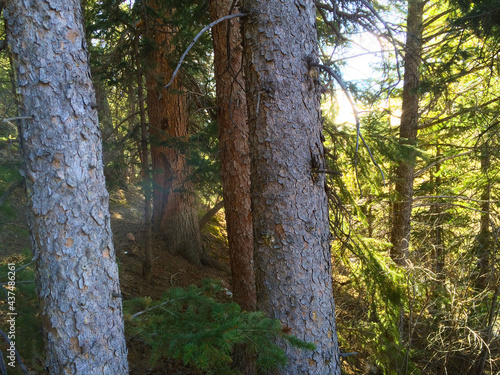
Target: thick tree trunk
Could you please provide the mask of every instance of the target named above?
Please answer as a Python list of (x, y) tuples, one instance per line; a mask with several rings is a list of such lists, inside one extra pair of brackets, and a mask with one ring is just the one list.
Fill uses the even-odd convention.
[[(196, 265), (201, 265), (202, 250), (198, 216), (192, 184), (189, 180), (190, 171), (187, 164), (185, 152), (178, 147), (174, 147), (175, 141), (187, 141), (188, 134), (189, 118), (187, 96), (177, 77), (168, 89), (163, 88), (172, 75), (169, 58), (171, 47), (172, 36), (175, 31), (170, 26), (165, 26), (163, 20), (149, 18), (146, 27), (146, 34), (151, 44), (151, 48), (147, 57), (148, 63), (146, 74), (147, 78), (147, 101), (150, 126), (153, 179), (153, 198), (154, 202), (153, 213), (153, 226), (166, 240), (168, 249), (172, 254), (181, 255)], [(156, 0), (152, 0), (147, 3), (153, 9), (158, 9), (159, 5)]]
[(285, 348), (290, 363), (277, 373), (283, 374), (340, 374), (340, 369), (332, 290), (332, 281), (327, 199), (325, 189), (325, 175), (315, 171), (324, 169), (323, 145), (320, 138), (321, 130), (320, 97), (319, 89), (311, 78), (308, 61), (316, 62), (318, 57), (314, 1), (247, 0), (243, 2), (243, 9), (250, 15), (243, 19), (245, 68), (250, 134), (252, 194), (257, 292), (257, 307), (273, 317), (281, 320), (284, 328), (301, 339), (316, 344), (315, 351), (298, 350), (286, 344)]
[[(240, 23), (237, 18), (217, 25), (212, 29), (214, 48), (214, 60), (217, 91), (218, 119), (222, 181), (229, 247), (230, 252), (234, 299), (239, 304), (246, 310), (255, 310), (256, 302), (255, 281), (253, 255), (253, 231), (251, 210), (250, 179), (249, 132), (248, 128), (246, 95), (244, 89), (244, 82), (242, 62), (242, 40), (240, 30)], [(232, 1), (224, 0), (210, 0), (211, 19), (215, 20), (229, 14)], [(237, 13), (237, 9), (232, 10)]]
[(20, 128), (29, 205), (29, 222), (36, 265), (36, 280), (40, 303), (40, 311), (46, 346), (46, 366), (51, 374), (127, 374), (128, 370), (118, 273), (112, 239), (108, 201), (103, 172), (101, 142), (94, 95), (85, 48), (80, 1), (76, 0), (13, 0), (8, 2), (4, 13), (8, 26), (8, 37), (17, 70), (22, 115), (33, 119), (23, 121)]
[[(409, 8), (408, 12), (405, 56), (404, 60), (405, 64), (404, 82), (402, 104), (402, 114), (400, 128), (400, 144), (414, 146), (416, 142), (419, 117), (419, 97), (417, 91), (420, 81), (420, 71), (422, 51), (423, 13), (424, 0), (409, 0)], [(396, 199), (393, 210), (393, 225), (391, 235), (391, 241), (392, 245), (391, 256), (397, 264), (404, 265), (408, 257), (411, 225), (411, 210), (413, 195), (413, 191), (415, 160), (415, 152), (410, 150), (405, 159), (399, 162), (396, 173)]]

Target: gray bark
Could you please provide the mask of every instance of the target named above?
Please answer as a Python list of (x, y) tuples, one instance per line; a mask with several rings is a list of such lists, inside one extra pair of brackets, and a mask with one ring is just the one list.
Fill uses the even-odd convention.
[(9, 0), (4, 13), (8, 28), (8, 40), (14, 57), (22, 116), (31, 116), (32, 120), (23, 120), (20, 128), (29, 210), (29, 222), (36, 265), (36, 279), (40, 305), (40, 314), (45, 340), (47, 369), (52, 374), (124, 374), (128, 373), (120, 291), (111, 230), (107, 191), (104, 183), (101, 142), (94, 95), (86, 53), (79, 0)]
[(273, 317), (281, 320), (285, 329), (301, 339), (316, 344), (316, 351), (298, 350), (286, 345), (289, 364), (276, 373), (283, 374), (340, 374), (340, 369), (332, 290), (332, 278), (327, 201), (324, 175), (315, 171), (324, 170), (323, 146), (321, 140), (320, 89), (309, 73), (308, 61), (317, 62), (317, 40), (314, 1), (246, 0), (241, 10), (250, 14), (243, 19), (245, 67), (250, 135), (252, 196), (257, 294), (257, 307)]

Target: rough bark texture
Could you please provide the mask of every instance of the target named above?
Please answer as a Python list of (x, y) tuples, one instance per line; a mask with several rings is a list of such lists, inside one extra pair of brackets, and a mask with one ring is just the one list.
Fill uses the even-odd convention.
[(29, 222), (36, 265), (36, 278), (46, 349), (46, 364), (50, 374), (127, 374), (128, 370), (118, 274), (111, 234), (107, 192), (104, 183), (101, 142), (94, 95), (86, 53), (79, 0), (9, 0), (4, 13), (8, 26), (8, 37), (18, 75), (18, 87), (22, 116), (33, 116), (21, 124), (21, 143), (25, 164), (26, 185), (30, 211)]
[[(188, 179), (190, 173), (187, 165), (185, 153), (167, 145), (177, 140), (186, 141), (188, 136), (189, 118), (187, 96), (178, 78), (174, 82), (168, 89), (163, 88), (172, 75), (172, 71), (169, 59), (172, 36), (175, 31), (169, 26), (164, 25), (163, 20), (149, 18), (146, 27), (146, 34), (151, 44), (151, 49), (147, 57), (148, 63), (146, 73), (147, 99), (150, 128), (153, 177), (153, 226), (166, 239), (168, 250), (173, 254), (181, 255), (193, 263), (200, 265), (202, 252), (198, 216), (192, 184)], [(148, 1), (148, 6), (154, 9), (159, 9), (159, 1)]]
[(281, 320), (284, 328), (301, 339), (316, 344), (316, 351), (298, 350), (286, 345), (289, 364), (277, 372), (281, 374), (340, 374), (340, 369), (333, 299), (327, 200), (325, 189), (325, 176), (315, 171), (324, 169), (323, 145), (320, 138), (321, 128), (320, 99), (319, 88), (311, 78), (308, 61), (317, 61), (317, 38), (315, 24), (315, 9), (313, 1), (248, 0), (244, 2), (242, 11), (250, 13), (243, 21), (245, 66), (250, 133), (252, 195), (257, 289), (257, 307), (273, 317)]
[[(221, 167), (221, 172), (228, 240), (231, 262), (232, 286), (234, 301), (247, 311), (256, 310), (256, 292), (253, 254), (254, 249), (252, 216), (251, 212), (249, 134), (245, 85), (243, 73), (243, 51), (240, 20), (234, 19), (216, 25), (212, 30), (214, 50), (214, 61), (218, 108), (217, 113)], [(256, 373), (254, 358), (247, 353), (244, 346), (238, 346), (233, 353), (234, 366), (244, 375), (251, 375)], [(239, 13), (238, 9), (232, 6), (233, 0), (210, 0), (210, 11), (212, 22), (231, 13)]]
[[(223, 186), (224, 204), (227, 226), (229, 248), (230, 252), (234, 300), (247, 311), (255, 310), (256, 304), (256, 298), (253, 253), (253, 230), (251, 210), (249, 137), (246, 96), (244, 89), (244, 82), (242, 60), (242, 40), (240, 30), (240, 23), (238, 19), (234, 19), (218, 24), (212, 29), (214, 49), (214, 57), (218, 112), (217, 117), (218, 122), (222, 180)], [(232, 1), (224, 0), (210, 0), (211, 19), (215, 20), (229, 14)], [(238, 14), (238, 8), (232, 11)]]
[[(417, 91), (420, 81), (420, 71), (422, 51), (423, 14), (424, 0), (409, 0), (409, 8), (408, 12), (405, 56), (404, 60), (405, 64), (404, 82), (402, 104), (402, 114), (400, 126), (400, 143), (406, 145), (416, 145), (419, 116), (419, 97)], [(407, 157), (399, 162), (396, 173), (396, 198), (393, 209), (393, 225), (391, 235), (391, 241), (392, 245), (391, 256), (396, 263), (403, 265), (408, 257), (411, 225), (411, 210), (413, 195), (415, 153), (410, 150)]]

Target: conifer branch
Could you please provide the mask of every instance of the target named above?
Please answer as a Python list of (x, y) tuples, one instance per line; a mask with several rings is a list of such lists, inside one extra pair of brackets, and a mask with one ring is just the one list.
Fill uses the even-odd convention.
[[(381, 174), (383, 181), (385, 186), (385, 176), (379, 164), (375, 160), (373, 155), (367, 143), (361, 133), (360, 126), (361, 126), (359, 116), (354, 100), (342, 79), (333, 69), (327, 66), (318, 63), (310, 62), (309, 61), (309, 65), (321, 68), (333, 77), (337, 81), (341, 88), (344, 92), (352, 108), (355, 119), (356, 125), (356, 137), (355, 164), (355, 169), (357, 166), (357, 157), (359, 149), (359, 140), (361, 139), (364, 145), (368, 152), (371, 159), (374, 164), (379, 170)], [(358, 185), (360, 188), (360, 184), (358, 180)], [(357, 174), (356, 172), (356, 180), (357, 178)]]
[(500, 202), (497, 200), (487, 200), (475, 199), (463, 196), (443, 195), (433, 195), (431, 196), (421, 196), (413, 197), (414, 201), (418, 200), (427, 199), (449, 199), (462, 200), (476, 202), (482, 203), (483, 202)]
[[(138, 316), (139, 316), (147, 312), (163, 306), (173, 302), (175, 301), (187, 299), (191, 298), (191, 296), (187, 296), (185, 297), (181, 297), (173, 299), (168, 300), (159, 304), (148, 308), (144, 310), (138, 312), (131, 316), (131, 320), (132, 320)], [(202, 292), (200, 292), (196, 294), (201, 296)]]
[(414, 178), (416, 178), (420, 176), (427, 171), (436, 165), (440, 164), (444, 162), (452, 159), (470, 154), (474, 151), (472, 150), (470, 151), (465, 152), (458, 154), (449, 156), (441, 159), (434, 162), (414, 173)]
[(399, 57), (398, 59), (399, 53), (399, 52), (397, 48), (397, 42), (393, 35), (391, 28), (389, 27), (387, 23), (380, 15), (376, 10), (368, 1), (364, 0), (360, 0), (361, 4), (362, 4), (370, 10), (379, 21), (383, 24), (394, 47), (396, 63), (396, 69), (398, 76), (398, 82), (393, 85), (393, 87), (397, 86), (401, 80), (400, 66)]
[(165, 89), (172, 85), (173, 82), (185, 58), (190, 50), (201, 36), (208, 30), (219, 23), (234, 18), (240, 17), (244, 17), (248, 15), (248, 13), (238, 13), (236, 14), (231, 14), (223, 17), (211, 23), (202, 29), (194, 38), (181, 57), (179, 62), (173, 73), (173, 74), (169, 82), (165, 86)]
[(418, 130), (422, 130), (447, 121), (461, 115), (471, 112), (477, 111), (487, 106), (496, 102), (500, 101), (500, 97), (495, 97), (495, 98), (482, 104), (471, 107), (465, 108), (454, 113), (448, 116), (438, 119), (426, 122), (418, 126)]

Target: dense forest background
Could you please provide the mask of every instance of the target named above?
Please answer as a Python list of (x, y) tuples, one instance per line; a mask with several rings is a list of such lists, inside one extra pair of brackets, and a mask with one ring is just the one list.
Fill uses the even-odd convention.
[[(312, 165), (312, 172), (325, 177), (328, 200), (336, 323), (342, 369), (344, 374), (500, 374), (499, 303), (500, 293), (498, 191), (500, 145), (499, 141), (500, 5), (495, 1), (410, 1), (315, 0), (319, 59), (309, 64), (311, 85), (321, 88), (323, 121), (321, 139), (325, 147), (325, 165)], [(85, 35), (102, 137), (104, 172), (111, 199), (111, 218), (122, 286), (131, 373), (154, 373), (244, 373), (255, 359), (243, 358), (246, 369), (230, 367), (249, 344), (254, 353), (266, 353), (257, 363), (271, 367), (284, 361), (279, 351), (257, 336), (255, 348), (238, 336), (220, 339), (230, 325), (256, 324), (267, 335), (288, 334), (287, 327), (278, 327), (261, 314), (241, 315), (256, 309), (252, 256), (253, 244), (250, 203), (249, 143), (230, 143), (254, 136), (248, 130), (239, 29), (241, 16), (221, 22), (197, 37), (198, 32), (220, 17), (247, 11), (239, 2), (158, 0), (151, 1), (83, 0)], [(22, 154), (18, 141), (19, 105), (11, 54), (3, 41), (0, 45), (0, 239), (1, 283), (9, 262), (28, 266), (18, 273), (18, 352), (33, 373), (43, 373), (43, 337), (39, 332), (38, 310), (21, 178)], [(137, 323), (136, 313), (165, 302), (174, 321), (154, 316)], [(214, 333), (211, 341), (200, 334), (186, 339), (185, 332), (194, 333), (193, 324)], [(0, 329), (5, 330), (7, 304), (0, 303)], [(215, 343), (213, 347), (195, 346), (196, 340)], [(309, 350), (306, 343), (287, 338), (303, 350)], [(194, 305), (167, 303), (192, 298)], [(175, 331), (162, 335), (161, 327), (175, 326)], [(244, 233), (226, 240), (228, 231)], [(234, 128), (223, 129), (224, 116)], [(233, 298), (244, 310), (228, 304)], [(225, 314), (221, 324), (214, 311)], [(236, 346), (228, 348), (220, 343), (225, 340)], [(5, 26), (1, 26), (2, 41), (6, 35)], [(225, 75), (227, 86), (219, 86)]]

